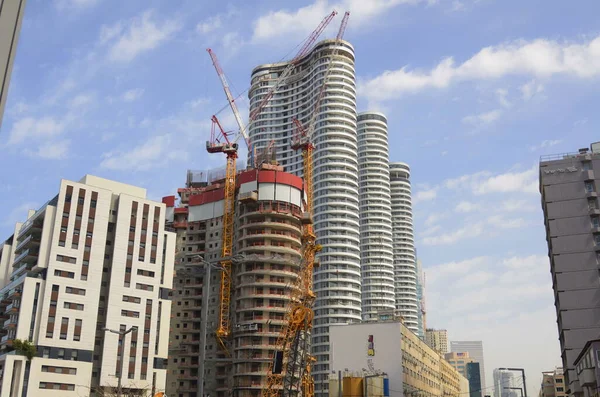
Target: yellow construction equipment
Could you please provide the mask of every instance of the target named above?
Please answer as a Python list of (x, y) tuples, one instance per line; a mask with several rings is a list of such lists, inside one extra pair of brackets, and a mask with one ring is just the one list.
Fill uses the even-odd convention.
[(292, 288), (291, 303), (285, 318), (287, 320), (279, 338), (273, 362), (270, 367), (266, 386), (263, 390), (262, 397), (289, 397), (293, 396), (314, 397), (314, 382), (312, 378), (312, 366), (316, 359), (310, 355), (310, 335), (314, 315), (313, 308), (315, 297), (313, 289), (313, 273), (316, 253), (321, 250), (321, 246), (317, 244), (312, 221), (313, 201), (313, 154), (314, 146), (311, 139), (317, 115), (333, 65), (333, 61), (337, 56), (350, 13), (346, 11), (336, 39), (336, 43), (318, 96), (314, 106), (313, 113), (306, 130), (297, 119), (293, 120), (296, 126), (296, 133), (291, 147), (296, 150), (302, 150), (303, 158), (305, 189), (305, 210), (303, 218), (303, 232), (302, 236), (303, 258), (298, 285)]

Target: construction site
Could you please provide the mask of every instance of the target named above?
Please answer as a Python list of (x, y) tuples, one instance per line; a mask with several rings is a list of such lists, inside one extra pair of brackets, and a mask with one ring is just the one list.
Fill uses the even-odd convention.
[[(296, 67), (307, 55), (320, 35), (337, 13), (334, 11), (325, 18), (307, 40), (298, 53), (273, 79), (260, 103), (251, 109), (248, 124), (244, 123), (217, 57), (212, 50), (208, 51), (239, 129), (235, 132), (226, 132), (216, 114), (212, 118), (212, 132), (206, 148), (209, 153), (226, 155), (226, 169), (203, 172), (188, 171), (185, 187), (178, 189), (177, 195), (162, 198), (167, 207), (167, 227), (177, 233), (176, 253), (167, 386), (167, 395), (194, 397), (207, 395), (220, 397), (231, 396), (241, 397), (314, 396), (314, 384), (311, 371), (315, 359), (311, 354), (310, 338), (314, 313), (313, 272), (316, 254), (321, 248), (316, 242), (312, 214), (312, 191), (313, 146), (311, 135), (331, 69), (327, 67), (320, 87), (315, 94), (312, 115), (305, 124), (294, 118), (295, 135), (288, 145), (302, 153), (304, 178), (286, 172), (276, 161), (275, 147), (271, 142), (257, 149), (247, 136), (248, 127), (270, 103), (272, 97), (297, 71)], [(239, 141), (244, 141), (250, 158), (247, 168), (238, 164)], [(340, 44), (349, 14), (345, 13), (337, 38)]]

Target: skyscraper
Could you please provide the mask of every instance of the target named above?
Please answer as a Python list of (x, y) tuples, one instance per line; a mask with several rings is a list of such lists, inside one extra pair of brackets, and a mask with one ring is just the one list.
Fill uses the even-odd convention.
[[(356, 100), (354, 65), (354, 49), (350, 43), (343, 41), (338, 46), (336, 40), (325, 40), (318, 43), (310, 53), (298, 63), (292, 75), (273, 97), (249, 130), (251, 142), (257, 148), (266, 147), (273, 139), (278, 161), (286, 171), (302, 177), (302, 154), (291, 149), (294, 128), (293, 117), (305, 125), (309, 121), (334, 48), (339, 48), (322, 101), (312, 139), (315, 146), (314, 159), (314, 224), (318, 242), (323, 248), (317, 258), (321, 262), (314, 275), (314, 288), (316, 295), (314, 324), (312, 341), (313, 351), (317, 359), (314, 369), (316, 394), (326, 393), (328, 389), (329, 363), (329, 323), (361, 322), (361, 287), (358, 158)], [(255, 108), (288, 64), (278, 63), (257, 66), (252, 72), (249, 96), (251, 110)]]
[(453, 352), (468, 352), (470, 357), (480, 364), (481, 388), (483, 395), (489, 394), (486, 389), (485, 376), (484, 356), (483, 347), (482, 341), (450, 341), (450, 350)]
[[(145, 189), (87, 175), (79, 182), (62, 180), (57, 195), (36, 211), (31, 211), (26, 222), (16, 224), (14, 233), (0, 244), (0, 316), (3, 322), (0, 343), (0, 396), (32, 396), (52, 394), (63, 396), (89, 396), (91, 391), (100, 393), (105, 387), (116, 387), (118, 376), (122, 379), (124, 389), (132, 391), (164, 391), (171, 302), (168, 297), (171, 290), (175, 244), (174, 234), (164, 230), (165, 205), (146, 198)], [(13, 352), (15, 339), (30, 340), (39, 354), (29, 362), (22, 356)], [(125, 336), (114, 333), (130, 331)]]
[(359, 174), (361, 257), (362, 287), (362, 313), (363, 319), (368, 320), (377, 317), (377, 313), (382, 311), (393, 312), (395, 308), (394, 272), (390, 189), (389, 155), (388, 150), (387, 120), (383, 114), (374, 112), (366, 112), (358, 114), (358, 154)]
[(417, 280), (416, 280), (418, 311), (418, 330), (417, 334), (424, 340), (425, 336), (426, 323), (426, 319), (425, 280), (425, 274), (422, 268), (421, 261), (417, 259), (416, 264), (416, 270)]
[(391, 190), (394, 266), (395, 303), (397, 312), (403, 317), (405, 325), (412, 331), (422, 336), (423, 332), (419, 327), (417, 288), (416, 257), (414, 243), (413, 220), (410, 178), (410, 169), (407, 164), (393, 161), (390, 165), (390, 180)]
[(18, 40), (25, 8), (26, 0), (0, 0), (0, 126), (1, 128), (4, 110), (8, 93), (9, 85), (17, 47)]
[(598, 193), (600, 189), (600, 142), (591, 145), (591, 150), (585, 148), (573, 153), (542, 157), (540, 161), (540, 186), (553, 284), (560, 345), (566, 386), (570, 393), (582, 393), (574, 371), (574, 361), (588, 340), (596, 339), (600, 333), (600, 309), (597, 296), (600, 285), (598, 277), (598, 267), (600, 263), (600, 207), (598, 201)]

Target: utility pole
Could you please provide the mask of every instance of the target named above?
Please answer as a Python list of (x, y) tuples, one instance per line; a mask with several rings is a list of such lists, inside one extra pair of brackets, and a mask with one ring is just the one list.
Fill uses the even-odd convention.
[(136, 326), (132, 326), (132, 327), (125, 331), (119, 331), (106, 328), (103, 328), (103, 331), (107, 332), (106, 331), (120, 335), (122, 337), (121, 352), (121, 360), (119, 372), (118, 377), (117, 393), (117, 397), (122, 397), (122, 380), (121, 382), (123, 372), (125, 345), (125, 336), (130, 333), (134, 330), (138, 330)]

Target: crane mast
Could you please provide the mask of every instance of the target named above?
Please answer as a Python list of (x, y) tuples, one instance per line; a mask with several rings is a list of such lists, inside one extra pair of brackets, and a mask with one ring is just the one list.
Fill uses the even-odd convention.
[(313, 155), (314, 146), (311, 140), (312, 132), (333, 64), (333, 60), (337, 55), (350, 13), (346, 12), (343, 18), (336, 40), (335, 46), (307, 129), (296, 118), (292, 119), (296, 127), (296, 135), (291, 148), (298, 150), (302, 149), (306, 198), (302, 237), (303, 257), (298, 288), (292, 290), (292, 302), (286, 316), (287, 321), (278, 340), (278, 347), (268, 375), (267, 386), (263, 390), (262, 397), (288, 397), (300, 394), (304, 397), (314, 397), (314, 382), (312, 378), (312, 366), (316, 359), (310, 355), (310, 335), (314, 313), (312, 308), (316, 297), (313, 290), (313, 273), (316, 253), (321, 250), (321, 246), (317, 243), (312, 222), (313, 200)]
[[(207, 49), (221, 82), (229, 104), (239, 126), (239, 131), (234, 140), (229, 140), (229, 133), (225, 132), (216, 116), (211, 116), (212, 124), (211, 139), (206, 143), (207, 151), (211, 153), (224, 153), (227, 159), (226, 168), (226, 175), (224, 183), (224, 203), (221, 259), (221, 273), (219, 319), (216, 335), (220, 348), (227, 356), (231, 356), (227, 343), (231, 330), (230, 310), (231, 305), (232, 264), (235, 202), (236, 172), (236, 163), (238, 147), (237, 142), (241, 136), (246, 142), (248, 150), (251, 151), (251, 146), (249, 138), (246, 132), (248, 126), (244, 126), (243, 122), (236, 105), (223, 71), (215, 54), (211, 49)], [(286, 70), (286, 76), (280, 76), (279, 80), (269, 91), (258, 107), (251, 112), (248, 125), (256, 119), (271, 97), (281, 86), (286, 77), (290, 75), (298, 62), (309, 50), (336, 13), (335, 11), (326, 17), (308, 39)]]

